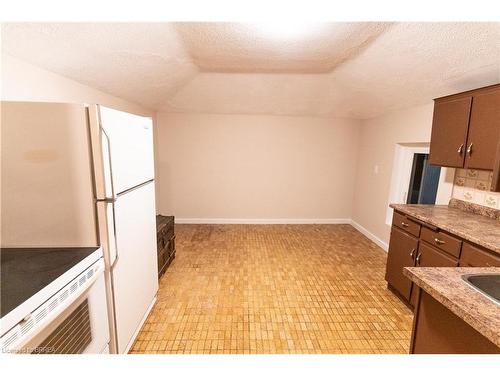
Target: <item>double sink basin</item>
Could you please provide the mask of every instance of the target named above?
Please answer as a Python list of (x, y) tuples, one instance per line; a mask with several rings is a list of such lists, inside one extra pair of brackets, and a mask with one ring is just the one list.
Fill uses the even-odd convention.
[(500, 274), (470, 274), (461, 276), (463, 280), (475, 289), (498, 304), (500, 304)]

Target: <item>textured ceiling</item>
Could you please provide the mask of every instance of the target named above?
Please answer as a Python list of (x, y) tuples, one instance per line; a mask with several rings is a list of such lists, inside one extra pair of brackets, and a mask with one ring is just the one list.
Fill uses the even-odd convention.
[(175, 112), (305, 115), (368, 118), (393, 110), (428, 102), (435, 97), (500, 82), (500, 23), (340, 23), (322, 24), (310, 35), (293, 40), (267, 38), (252, 25), (228, 23), (186, 23), (16, 24), (2, 24), (2, 51), (59, 74), (153, 109)]
[(176, 28), (195, 64), (204, 72), (265, 73), (327, 73), (343, 62), (354, 57), (390, 26), (390, 24), (374, 23), (328, 23), (313, 25), (311, 33), (301, 37), (292, 37), (288, 39), (282, 36), (270, 36), (259, 29), (259, 24), (225, 23), (178, 23)]

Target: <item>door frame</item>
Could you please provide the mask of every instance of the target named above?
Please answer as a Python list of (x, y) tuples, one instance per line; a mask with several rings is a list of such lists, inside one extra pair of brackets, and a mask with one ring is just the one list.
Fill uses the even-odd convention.
[[(399, 143), (395, 145), (392, 173), (387, 206), (386, 218), (385, 223), (390, 226), (392, 223), (393, 209), (389, 207), (389, 203), (406, 204), (406, 202), (412, 170), (414, 154), (420, 153), (429, 154), (430, 147), (430, 143), (422, 143)], [(442, 167), (441, 170), (436, 198), (436, 204), (447, 204), (452, 195), (453, 184), (455, 169)]]

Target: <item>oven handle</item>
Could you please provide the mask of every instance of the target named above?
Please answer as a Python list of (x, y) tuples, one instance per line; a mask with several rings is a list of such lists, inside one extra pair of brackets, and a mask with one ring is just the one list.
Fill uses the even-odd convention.
[[(86, 280), (84, 285), (80, 287), (78, 293), (71, 295), (62, 303), (49, 313), (43, 321), (27, 334), (22, 336), (19, 340), (11, 345), (8, 349), (14, 352), (21, 349), (35, 337), (48, 327), (51, 324), (65, 311), (88, 291), (96, 281), (104, 272), (104, 262), (100, 258), (92, 277)], [(30, 314), (24, 319), (27, 319), (32, 315)]]

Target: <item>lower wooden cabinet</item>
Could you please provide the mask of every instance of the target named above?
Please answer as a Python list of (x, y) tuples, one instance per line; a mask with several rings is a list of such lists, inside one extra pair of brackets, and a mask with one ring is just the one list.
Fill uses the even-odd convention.
[(474, 267), (500, 267), (500, 256), (478, 246), (469, 243), (463, 239), (434, 227), (426, 227), (424, 223), (418, 221), (400, 212), (395, 211), (391, 231), (385, 278), (389, 286), (403, 301), (412, 306), (416, 306), (419, 289), (402, 273), (404, 267), (420, 266), (425, 267), (455, 267), (459, 266)]
[(390, 286), (394, 289), (404, 298), (408, 300), (410, 297), (412, 282), (407, 277), (403, 275), (403, 267), (410, 267), (414, 265), (416, 253), (418, 246), (418, 239), (414, 237), (395, 226), (392, 227), (391, 237), (387, 261), (386, 273), (385, 277)]
[(464, 321), (403, 275), (403, 268), (412, 266), (425, 267), (500, 267), (500, 255), (477, 245), (472, 244), (463, 239), (434, 226), (427, 224), (401, 212), (394, 211), (394, 215), (387, 260), (386, 280), (390, 289), (407, 304), (413, 306), (415, 314), (410, 353), (426, 354), (435, 353), (450, 354), (485, 353), (500, 353), (500, 349)]
[(410, 353), (415, 354), (496, 354), (500, 353), (500, 348), (496, 346), (464, 321), (427, 293), (421, 290), (418, 294), (418, 300), (415, 311), (414, 324), (410, 349)]

